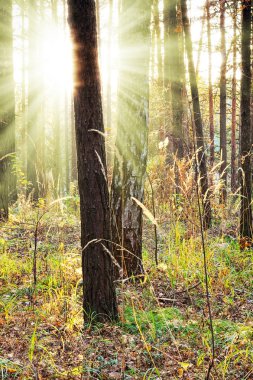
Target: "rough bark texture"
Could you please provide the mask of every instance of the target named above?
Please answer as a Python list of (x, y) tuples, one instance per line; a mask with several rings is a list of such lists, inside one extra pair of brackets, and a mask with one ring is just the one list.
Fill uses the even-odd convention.
[[(143, 203), (144, 193), (144, 182), (146, 169), (147, 153), (148, 125), (149, 67), (150, 31), (151, 1), (144, 2), (140, 0), (133, 2), (129, 0), (124, 0), (121, 7), (119, 40), (120, 46), (120, 65), (118, 99), (118, 123), (115, 150), (116, 148), (111, 194), (112, 230), (114, 242), (122, 246), (124, 250), (115, 249), (115, 256), (127, 276), (142, 274), (142, 210), (132, 198), (134, 197)], [(138, 14), (138, 21), (134, 19)]]
[(193, 115), (195, 127), (196, 142), (198, 150), (198, 160), (200, 179), (201, 190), (203, 199), (204, 212), (203, 219), (204, 228), (208, 229), (211, 225), (211, 213), (210, 194), (208, 185), (208, 181), (206, 161), (206, 157), (204, 149), (204, 140), (202, 118), (200, 108), (199, 95), (197, 83), (195, 70), (193, 60), (193, 53), (191, 35), (189, 18), (187, 12), (187, 5), (186, 0), (181, 0), (182, 17), (185, 36), (186, 49), (188, 58), (188, 67), (192, 99), (193, 109)]
[[(64, 121), (65, 143), (65, 188), (67, 193), (69, 193), (70, 187), (70, 157), (69, 153), (70, 131), (70, 108), (69, 103), (68, 90), (66, 86), (65, 88), (64, 101)], [(64, 0), (63, 5), (63, 24), (65, 37), (67, 40), (67, 13), (66, 4), (65, 0)]]
[(182, 159), (184, 155), (183, 143), (184, 139), (183, 126), (183, 101), (182, 97), (183, 91), (183, 72), (181, 63), (182, 61), (180, 54), (181, 54), (179, 43), (179, 37), (181, 32), (180, 27), (178, 24), (177, 12), (178, 0), (172, 0), (166, 5), (165, 12), (165, 27), (168, 32), (169, 43), (168, 44), (169, 50), (166, 63), (168, 65), (169, 75), (169, 80), (171, 87), (172, 115), (173, 119), (172, 124), (172, 128), (173, 150), (174, 154), (178, 159)]
[(76, 183), (78, 178), (77, 169), (77, 161), (76, 142), (75, 128), (74, 113), (74, 102), (73, 98), (71, 98), (70, 111), (71, 137), (71, 181), (75, 183), (75, 181)]
[(109, 200), (106, 169), (105, 142), (102, 134), (104, 130), (103, 123), (101, 92), (98, 56), (95, 0), (68, 0), (69, 14), (69, 21), (74, 48), (75, 83), (74, 94), (75, 122), (78, 165), (78, 180), (80, 196), (81, 228), (82, 261), (83, 277), (84, 307), (85, 317), (95, 316), (97, 320), (117, 319), (116, 297), (113, 282), (113, 270), (111, 257), (100, 242), (91, 242), (95, 239), (106, 239), (102, 242), (106, 248), (110, 249), (109, 243), (105, 241), (110, 239), (110, 223)]
[(237, 118), (236, 113), (237, 109), (236, 104), (237, 93), (236, 95), (237, 87), (236, 73), (237, 67), (237, 0), (234, 0), (233, 5), (234, 10), (233, 19), (233, 67), (232, 90), (232, 114), (231, 137), (231, 188), (232, 192), (235, 192), (237, 188), (237, 181), (236, 160), (236, 126)]
[(208, 85), (209, 107), (209, 124), (210, 144), (210, 167), (212, 168), (214, 164), (214, 106), (213, 95), (212, 74), (212, 47), (211, 36), (210, 7), (210, 0), (207, 0), (206, 8), (207, 12), (207, 26), (208, 48), (208, 57), (209, 61), (208, 68), (208, 79), (209, 87)]
[(241, 164), (242, 174), (240, 177), (241, 193), (240, 228), (240, 237), (252, 240), (252, 219), (251, 196), (252, 187), (251, 158), (251, 140), (252, 136), (251, 129), (250, 104), (251, 79), (250, 50), (251, 28), (251, 12), (252, 1), (242, 0), (242, 39), (241, 43), (242, 65), (241, 90), (241, 122), (240, 145)]
[(225, 8), (226, 0), (219, 0), (220, 4), (220, 21), (221, 43), (221, 58), (222, 56), (220, 79), (220, 156), (221, 160), (220, 173), (220, 179), (222, 182), (222, 187), (220, 195), (220, 199), (221, 203), (226, 202), (227, 190), (227, 142), (226, 119), (226, 51), (225, 28)]
[(12, 2), (9, 0), (1, 0), (0, 3), (0, 65), (0, 220), (6, 220), (8, 217), (8, 203), (13, 197), (13, 191), (15, 191), (15, 180), (12, 174), (12, 165), (13, 155), (15, 152), (15, 110), (14, 93), (13, 70), (13, 62), (12, 51), (13, 47), (12, 42)]

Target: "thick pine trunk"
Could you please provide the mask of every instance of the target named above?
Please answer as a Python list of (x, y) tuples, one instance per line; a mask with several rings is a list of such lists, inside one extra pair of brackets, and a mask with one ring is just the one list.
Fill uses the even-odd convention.
[(76, 142), (75, 128), (74, 113), (74, 108), (73, 99), (71, 96), (70, 107), (70, 111), (71, 137), (71, 181), (74, 183), (76, 183), (78, 178), (77, 169), (77, 161)]
[[(65, 86), (64, 91), (64, 121), (65, 143), (65, 187), (67, 194), (69, 193), (70, 189), (70, 157), (69, 153), (70, 131), (70, 114), (69, 99), (69, 95), (67, 86)], [(65, 38), (67, 39), (67, 15), (66, 4), (65, 0), (63, 0), (63, 25)]]
[(222, 56), (220, 79), (220, 156), (221, 160), (220, 173), (220, 179), (222, 182), (222, 187), (220, 195), (220, 203), (226, 203), (227, 191), (227, 142), (226, 119), (226, 58), (226, 51), (225, 28), (225, 8), (226, 0), (220, 0), (220, 21), (221, 43), (221, 58)]
[(9, 0), (5, 0), (0, 2), (0, 33), (1, 37), (0, 44), (0, 220), (6, 220), (8, 217), (8, 205), (10, 201), (15, 199), (16, 189), (16, 182), (15, 177), (12, 172), (12, 164), (15, 152), (15, 107), (14, 92), (13, 69), (13, 62), (12, 19), (12, 2)]
[(250, 101), (251, 83), (251, 55), (250, 51), (251, 31), (251, 18), (252, 10), (251, 12), (252, 0), (242, 0), (242, 37), (241, 44), (242, 66), (241, 89), (241, 122), (240, 145), (241, 167), (242, 174), (240, 175), (241, 195), (240, 226), (240, 236), (252, 242), (252, 212), (251, 201), (252, 183), (251, 160), (251, 145), (252, 143)]
[(211, 226), (211, 212), (210, 193), (208, 183), (208, 179), (207, 170), (205, 149), (204, 144), (204, 139), (202, 119), (200, 108), (199, 94), (198, 89), (196, 76), (193, 59), (193, 53), (191, 35), (189, 18), (187, 12), (187, 5), (186, 0), (181, 0), (181, 5), (183, 25), (185, 36), (185, 40), (186, 48), (188, 59), (188, 67), (192, 99), (193, 109), (193, 116), (195, 127), (196, 143), (198, 151), (198, 162), (200, 178), (200, 182), (203, 201), (204, 210), (203, 221), (205, 230)]
[[(116, 296), (113, 281), (113, 266), (111, 257), (107, 250), (111, 250), (108, 242), (111, 238), (110, 229), (109, 199), (106, 169), (105, 142), (103, 135), (104, 130), (103, 121), (100, 77), (98, 61), (97, 31), (96, 24), (96, 10), (94, 0), (68, 0), (69, 14), (69, 21), (74, 48), (75, 87), (74, 92), (75, 123), (78, 165), (78, 179), (80, 198), (81, 228), (82, 261), (83, 277), (83, 297), (84, 315), (86, 319), (92, 317), (101, 321), (117, 318)], [(93, 241), (98, 239), (102, 241)]]
[[(149, 82), (150, 32), (151, 1), (144, 2), (140, 0), (135, 1), (126, 0), (122, 1), (122, 11), (120, 17), (120, 65), (118, 99), (118, 124), (115, 148), (115, 156), (111, 195), (112, 228), (113, 242), (121, 245), (124, 249), (114, 249), (115, 257), (123, 268), (126, 276), (140, 275), (142, 271), (142, 209), (131, 197), (135, 198), (142, 203), (144, 199), (144, 183), (146, 170), (147, 154), (148, 126)], [(139, 22), (128, 23), (139, 14)], [(129, 28), (124, 27), (128, 24)]]

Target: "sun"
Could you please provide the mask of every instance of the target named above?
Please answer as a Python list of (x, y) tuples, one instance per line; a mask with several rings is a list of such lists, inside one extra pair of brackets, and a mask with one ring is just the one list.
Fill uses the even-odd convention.
[(69, 29), (67, 27), (65, 30), (54, 25), (52, 25), (45, 28), (42, 34), (42, 68), (45, 84), (49, 88), (51, 88), (53, 92), (60, 95), (65, 91), (69, 93), (72, 91), (73, 83), (72, 49), (70, 37), (69, 33)]

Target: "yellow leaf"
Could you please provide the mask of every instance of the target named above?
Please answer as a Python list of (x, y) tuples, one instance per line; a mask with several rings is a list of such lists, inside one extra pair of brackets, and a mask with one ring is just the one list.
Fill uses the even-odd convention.
[(13, 368), (9, 368), (7, 369), (8, 373), (16, 373), (17, 371), (17, 370)]
[(179, 368), (178, 371), (178, 375), (181, 379), (183, 376), (184, 370), (181, 368)]
[(179, 363), (183, 370), (187, 370), (190, 365), (190, 363), (184, 362), (179, 362)]

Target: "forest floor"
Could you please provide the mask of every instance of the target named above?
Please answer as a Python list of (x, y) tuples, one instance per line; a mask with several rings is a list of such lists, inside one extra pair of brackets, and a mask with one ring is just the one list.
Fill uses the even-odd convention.
[[(29, 204), (13, 210), (9, 222), (0, 226), (0, 379), (7, 379), (166, 379), (204, 379), (208, 365), (211, 349), (200, 237), (187, 235), (179, 223), (159, 233), (159, 266), (154, 265), (154, 243), (152, 227), (146, 220), (144, 248), (144, 262), (146, 273), (143, 281), (136, 283), (119, 283), (117, 290), (119, 304), (120, 322), (111, 324), (83, 325), (82, 316), (82, 294), (79, 237), (80, 226), (74, 204), (58, 205), (47, 209), (43, 201), (37, 211), (32, 210)], [(206, 236), (208, 265), (210, 277), (209, 285), (210, 289), (215, 341), (215, 362), (211, 379), (246, 380), (253, 379), (253, 268), (251, 251), (240, 252), (236, 238)], [(34, 258), (36, 222), (38, 226), (36, 242), (37, 270), (37, 282), (34, 290)]]

